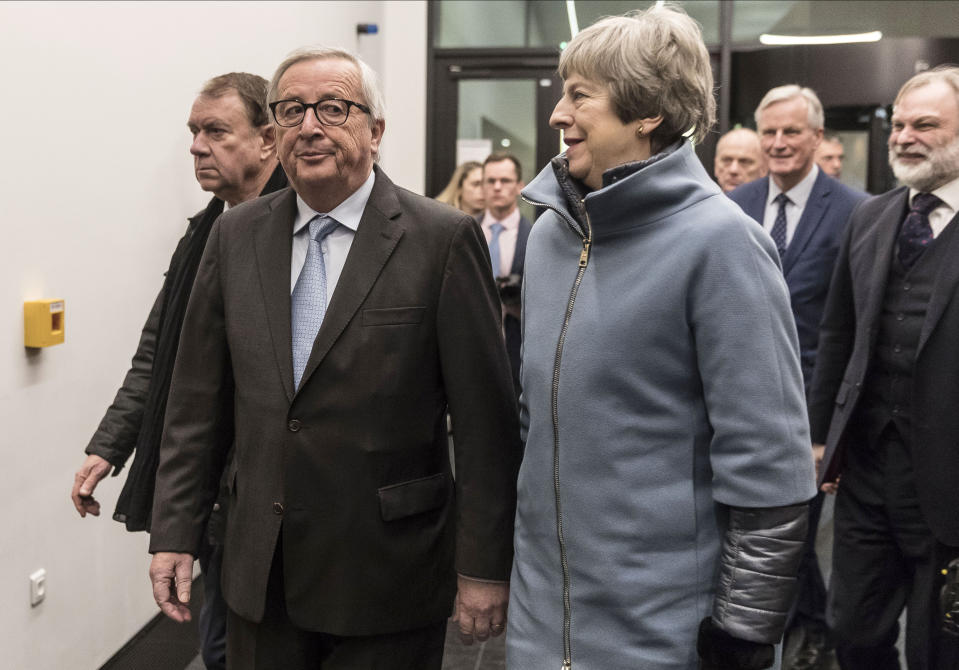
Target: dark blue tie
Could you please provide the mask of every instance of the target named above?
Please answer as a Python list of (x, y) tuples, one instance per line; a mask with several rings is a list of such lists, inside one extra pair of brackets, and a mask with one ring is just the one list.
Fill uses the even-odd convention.
[(906, 269), (911, 268), (918, 258), (933, 239), (933, 232), (927, 215), (942, 203), (938, 197), (929, 193), (918, 193), (913, 200), (910, 211), (903, 223), (899, 233), (898, 242), (898, 252), (899, 260)]
[(786, 205), (792, 201), (783, 193), (781, 193), (772, 201), (779, 204), (779, 209), (773, 226), (771, 232), (771, 236), (777, 247), (780, 257), (785, 256), (787, 245), (786, 240), (787, 236)]

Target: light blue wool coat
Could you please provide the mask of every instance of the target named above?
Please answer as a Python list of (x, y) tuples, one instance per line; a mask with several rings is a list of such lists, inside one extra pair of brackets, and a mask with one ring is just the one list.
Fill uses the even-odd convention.
[[(814, 479), (796, 333), (776, 250), (769, 236), (713, 185), (688, 143), (584, 198), (593, 236), (589, 259), (572, 310), (558, 374), (559, 471), (563, 521), (570, 572), (572, 670), (694, 670), (697, 626), (711, 611), (726, 506), (769, 507), (802, 503), (815, 495)], [(533, 227), (528, 244), (523, 301), (522, 413), (526, 445), (520, 473), (507, 642), (507, 666), (512, 670), (560, 670), (563, 659), (563, 590), (554, 493), (554, 435), (551, 394), (558, 342), (583, 249), (582, 240), (562, 216), (574, 221), (552, 166), (547, 166), (522, 193), (529, 200), (551, 206)]]

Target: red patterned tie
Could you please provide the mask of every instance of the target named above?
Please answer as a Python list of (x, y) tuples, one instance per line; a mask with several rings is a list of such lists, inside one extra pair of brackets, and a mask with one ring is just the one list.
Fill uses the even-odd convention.
[(933, 239), (933, 233), (927, 215), (942, 203), (938, 197), (929, 193), (919, 193), (914, 197), (910, 211), (903, 223), (900, 230), (898, 240), (898, 257), (903, 266), (907, 269), (911, 268), (918, 258)]

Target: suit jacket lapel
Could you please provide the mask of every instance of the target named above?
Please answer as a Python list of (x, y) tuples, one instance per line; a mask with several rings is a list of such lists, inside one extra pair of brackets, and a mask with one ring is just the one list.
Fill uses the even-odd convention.
[(829, 207), (829, 195), (831, 188), (826, 176), (821, 170), (816, 179), (792, 239), (782, 260), (784, 275), (787, 275), (821, 223)]
[(762, 178), (762, 186), (756, 196), (744, 209), (745, 213), (758, 222), (760, 226), (764, 226), (765, 209), (769, 191), (769, 177)]
[(290, 402), (293, 397), (292, 350), (290, 286), (292, 237), (293, 224), (296, 214), (296, 197), (291, 188), (272, 202), (270, 211), (255, 228), (254, 241), (257, 268), (276, 361), (285, 391)]
[[(917, 355), (921, 353), (922, 349), (942, 315), (959, 282), (959, 263), (949, 262), (959, 255), (959, 235), (953, 230), (945, 241), (948, 245), (934, 283), (921, 332), (917, 351)], [(948, 231), (951, 227), (959, 225), (959, 215), (955, 215), (943, 232)]]
[[(304, 386), (353, 317), (365, 299), (403, 234), (403, 227), (394, 219), (402, 213), (392, 182), (376, 167), (376, 177), (373, 189), (359, 224), (343, 269), (338, 280), (303, 374), (300, 389)], [(286, 344), (288, 351), (292, 345), (289, 337)], [(292, 354), (289, 353), (290, 369), (292, 369)]]
[(863, 321), (872, 325), (870, 344), (870, 352), (878, 335), (878, 317), (887, 284), (900, 223), (905, 213), (905, 206), (908, 196), (908, 189), (904, 189), (902, 196), (891, 199), (885, 210), (876, 218), (873, 251), (862, 253), (863, 261), (871, 264), (869, 288), (864, 307)]
[(525, 218), (525, 217), (521, 217), (518, 229), (513, 261), (511, 268), (511, 274), (524, 275), (525, 255), (527, 243), (532, 224)]

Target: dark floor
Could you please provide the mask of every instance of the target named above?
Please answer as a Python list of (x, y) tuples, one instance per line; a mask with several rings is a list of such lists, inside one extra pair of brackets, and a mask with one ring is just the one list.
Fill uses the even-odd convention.
[[(184, 625), (178, 624), (161, 615), (153, 619), (126, 645), (105, 664), (99, 670), (204, 670), (204, 666), (198, 654), (199, 645), (196, 622), (203, 595), (201, 576), (194, 582), (192, 603), (193, 621)], [(447, 635), (443, 666), (444, 670), (506, 670), (504, 635), (483, 643), (467, 646), (460, 643), (456, 626), (451, 623)]]

